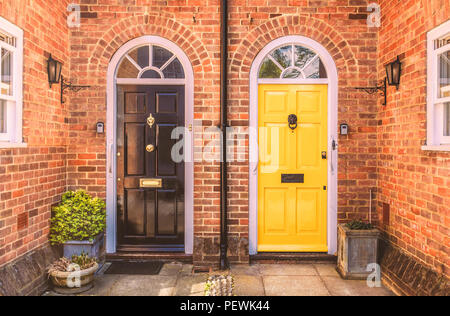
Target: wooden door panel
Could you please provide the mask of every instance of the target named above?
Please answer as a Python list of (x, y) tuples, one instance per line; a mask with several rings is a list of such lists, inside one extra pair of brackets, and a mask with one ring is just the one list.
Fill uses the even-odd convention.
[[(118, 137), (117, 141), (118, 151), (118, 163), (117, 167), (118, 179), (117, 189), (118, 193), (118, 249), (134, 247), (138, 249), (158, 249), (183, 251), (184, 245), (184, 219), (185, 215), (184, 186), (184, 163), (174, 163), (171, 156), (172, 148), (177, 141), (171, 139), (173, 129), (185, 126), (184, 86), (118, 86), (118, 117)], [(160, 179), (163, 187), (157, 188), (140, 188), (142, 179)], [(155, 124), (151, 127), (147, 121), (151, 114), (155, 119)], [(146, 151), (147, 145), (154, 145), (156, 149), (152, 152)]]
[[(327, 160), (322, 159), (322, 152), (328, 152), (328, 89), (326, 85), (261, 85), (259, 89), (259, 142), (260, 152), (258, 202), (258, 252), (327, 252), (327, 193), (326, 189), (328, 184), (327, 167)], [(294, 131), (289, 127), (288, 116), (294, 113), (298, 119), (298, 126)], [(285, 175), (300, 175), (294, 183), (285, 182), (281, 181)]]
[(146, 156), (145, 152), (146, 134), (146, 124), (138, 123), (125, 123), (125, 130), (126, 144), (125, 148), (126, 152), (126, 159), (127, 163), (125, 172), (127, 176), (144, 176), (146, 173)]

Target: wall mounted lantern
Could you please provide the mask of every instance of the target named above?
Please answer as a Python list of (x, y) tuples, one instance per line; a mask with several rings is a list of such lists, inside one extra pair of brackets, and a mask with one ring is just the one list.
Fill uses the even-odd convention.
[(48, 73), (48, 80), (51, 88), (53, 84), (59, 84), (60, 82), (62, 66), (62, 63), (54, 59), (53, 59), (52, 55), (50, 55), (48, 61), (47, 69)]
[(61, 75), (62, 69), (62, 62), (55, 60), (51, 54), (48, 60), (48, 65), (47, 69), (48, 73), (48, 80), (51, 88), (53, 84), (61, 84), (61, 104), (65, 104), (64, 93), (67, 90), (78, 92), (84, 89), (90, 88), (90, 86), (86, 86), (74, 85), (69, 81), (68, 81)]
[(385, 66), (386, 72), (387, 77), (378, 85), (373, 87), (357, 87), (356, 90), (362, 90), (369, 94), (374, 94), (380, 92), (384, 99), (383, 106), (387, 105), (387, 85), (391, 86), (395, 86), (399, 89), (401, 74), (402, 65), (398, 56), (394, 62), (390, 63)]
[(391, 86), (396, 86), (397, 90), (399, 89), (401, 75), (402, 67), (399, 56), (397, 56), (397, 59), (393, 62), (386, 65), (386, 72), (388, 83)]

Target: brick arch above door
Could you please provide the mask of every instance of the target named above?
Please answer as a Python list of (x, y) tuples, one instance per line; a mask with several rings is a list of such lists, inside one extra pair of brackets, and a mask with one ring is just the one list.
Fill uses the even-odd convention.
[[(88, 71), (99, 74), (106, 73), (109, 63), (117, 50), (128, 42), (133, 39), (148, 35), (160, 36), (172, 42), (182, 49), (188, 57), (193, 68), (196, 79), (203, 79), (198, 77), (213, 70), (212, 62), (208, 52), (200, 39), (187, 27), (167, 16), (150, 14), (130, 17), (122, 20), (112, 26), (101, 35), (90, 58)], [(96, 77), (101, 79), (101, 76)]]
[(254, 29), (241, 41), (232, 58), (230, 64), (231, 79), (248, 79), (253, 61), (261, 50), (272, 41), (279, 38), (291, 35), (298, 35), (310, 38), (321, 44), (330, 54), (335, 62), (339, 72), (346, 73), (350, 71), (352, 67), (359, 67), (355, 54), (347, 40), (336, 30), (330, 25), (321, 20), (303, 16), (282, 16), (270, 20), (260, 25)]

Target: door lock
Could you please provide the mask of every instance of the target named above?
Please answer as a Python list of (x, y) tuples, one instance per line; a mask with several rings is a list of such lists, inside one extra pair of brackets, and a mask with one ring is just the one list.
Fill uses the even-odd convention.
[(328, 159), (327, 156), (327, 152), (325, 151), (323, 152), (322, 153), (322, 158), (323, 160), (327, 160)]
[(298, 126), (298, 118), (295, 114), (291, 114), (291, 116), (290, 114), (288, 119), (289, 127), (289, 128), (294, 131)]

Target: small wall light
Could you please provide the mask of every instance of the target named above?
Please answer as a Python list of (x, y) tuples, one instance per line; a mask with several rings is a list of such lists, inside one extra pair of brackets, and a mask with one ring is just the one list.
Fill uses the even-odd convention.
[(48, 73), (48, 79), (51, 89), (53, 84), (61, 84), (61, 104), (65, 104), (64, 94), (65, 90), (71, 90), (69, 91), (79, 92), (80, 90), (90, 88), (90, 86), (84, 86), (74, 85), (70, 82), (65, 80), (65, 78), (61, 75), (62, 69), (62, 62), (55, 60), (50, 54), (48, 61), (47, 60), (48, 65), (47, 69)]
[(47, 66), (48, 76), (48, 80), (51, 88), (53, 84), (58, 84), (60, 83), (62, 67), (62, 63), (52, 58), (52, 55), (50, 55), (48, 61), (47, 60), (48, 65)]
[(397, 55), (397, 59), (393, 62), (386, 65), (386, 72), (388, 83), (391, 86), (396, 86), (397, 90), (399, 89), (400, 81), (401, 78), (402, 64), (400, 61), (399, 55), (398, 57)]

